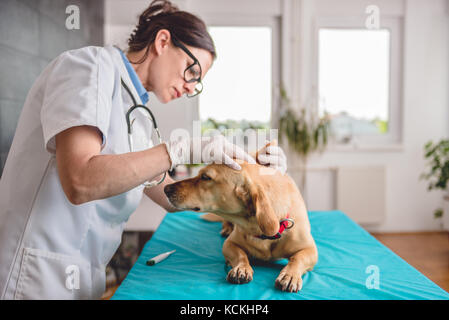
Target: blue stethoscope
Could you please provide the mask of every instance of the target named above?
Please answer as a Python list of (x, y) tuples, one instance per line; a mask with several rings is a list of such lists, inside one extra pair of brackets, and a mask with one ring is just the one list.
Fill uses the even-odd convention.
[[(159, 143), (161, 144), (163, 143), (160, 132), (157, 125), (155, 118), (150, 109), (143, 105), (137, 104), (136, 100), (131, 92), (131, 91), (122, 78), (121, 79), (121, 83), (130, 96), (133, 102), (133, 104), (128, 110), (126, 114), (126, 119), (128, 131), (128, 140), (130, 152), (134, 152), (133, 151), (132, 126), (135, 120), (135, 118), (131, 120), (130, 117), (131, 114), (135, 109), (140, 108), (144, 109), (149, 115), (149, 119), (152, 121), (154, 130), (155, 130), (158, 138)], [(150, 182), (144, 182), (143, 184), (146, 188), (153, 187), (160, 184), (164, 181), (167, 172), (165, 172), (160, 180), (154, 180)], [(150, 135), (151, 138), (151, 132)]]

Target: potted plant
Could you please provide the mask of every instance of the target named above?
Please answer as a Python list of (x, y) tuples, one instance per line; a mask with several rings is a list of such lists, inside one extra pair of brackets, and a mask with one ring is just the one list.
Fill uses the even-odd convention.
[(305, 192), (307, 163), (309, 158), (312, 153), (317, 152), (322, 153), (325, 149), (328, 143), (330, 132), (330, 118), (327, 112), (321, 117), (318, 116), (315, 108), (310, 109), (302, 108), (299, 113), (291, 108), (289, 99), (284, 89), (281, 89), (281, 113), (279, 123), (279, 139), (281, 143), (285, 137), (287, 140), (288, 146), (299, 155), (301, 163), (300, 168), (301, 177), (300, 186), (301, 192)]
[(443, 197), (444, 204), (443, 208), (439, 207), (434, 212), (434, 217), (440, 220), (440, 224), (443, 229), (449, 230), (449, 194), (447, 191), (447, 186), (449, 178), (449, 139), (443, 139), (436, 143), (435, 144), (432, 140), (425, 144), (424, 149), (425, 153), (424, 156), (428, 161), (426, 167), (427, 171), (421, 174), (420, 179), (424, 179), (429, 181), (428, 190), (440, 189), (446, 193)]

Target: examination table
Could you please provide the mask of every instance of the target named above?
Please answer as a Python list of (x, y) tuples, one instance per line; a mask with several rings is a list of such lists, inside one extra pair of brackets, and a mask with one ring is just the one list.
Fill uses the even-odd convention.
[[(288, 260), (284, 259), (274, 262), (250, 261), (254, 272), (253, 280), (246, 284), (237, 285), (226, 282), (226, 276), (230, 268), (226, 266), (222, 250), (222, 246), (225, 239), (219, 234), (221, 223), (206, 221), (200, 218), (201, 213), (185, 211), (167, 214), (158, 229), (145, 246), (139, 258), (112, 298), (116, 300), (124, 299), (179, 300), (211, 300), (326, 299), (449, 299), (449, 294), (442, 289), (378, 241), (341, 211), (315, 211), (309, 212), (312, 234), (318, 247), (319, 259), (314, 269), (303, 276), (303, 288), (297, 293), (282, 292), (275, 287), (275, 281), (281, 269), (287, 264)], [(153, 266), (147, 266), (145, 261), (157, 255), (175, 249), (177, 251), (166, 259)]]

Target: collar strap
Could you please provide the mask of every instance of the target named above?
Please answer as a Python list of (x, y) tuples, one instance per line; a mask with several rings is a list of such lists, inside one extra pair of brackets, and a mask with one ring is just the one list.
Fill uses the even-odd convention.
[(264, 240), (273, 240), (281, 238), (281, 234), (283, 233), (285, 229), (289, 229), (293, 227), (294, 225), (294, 220), (289, 218), (289, 217), (288, 213), (286, 217), (287, 218), (280, 220), (280, 228), (277, 234), (273, 236), (268, 236), (261, 234), (263, 235), (255, 236), (258, 238)]

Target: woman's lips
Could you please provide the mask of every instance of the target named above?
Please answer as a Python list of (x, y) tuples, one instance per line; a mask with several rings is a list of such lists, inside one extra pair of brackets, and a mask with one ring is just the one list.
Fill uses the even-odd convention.
[(177, 98), (181, 97), (181, 93), (175, 88), (174, 87), (176, 98)]

